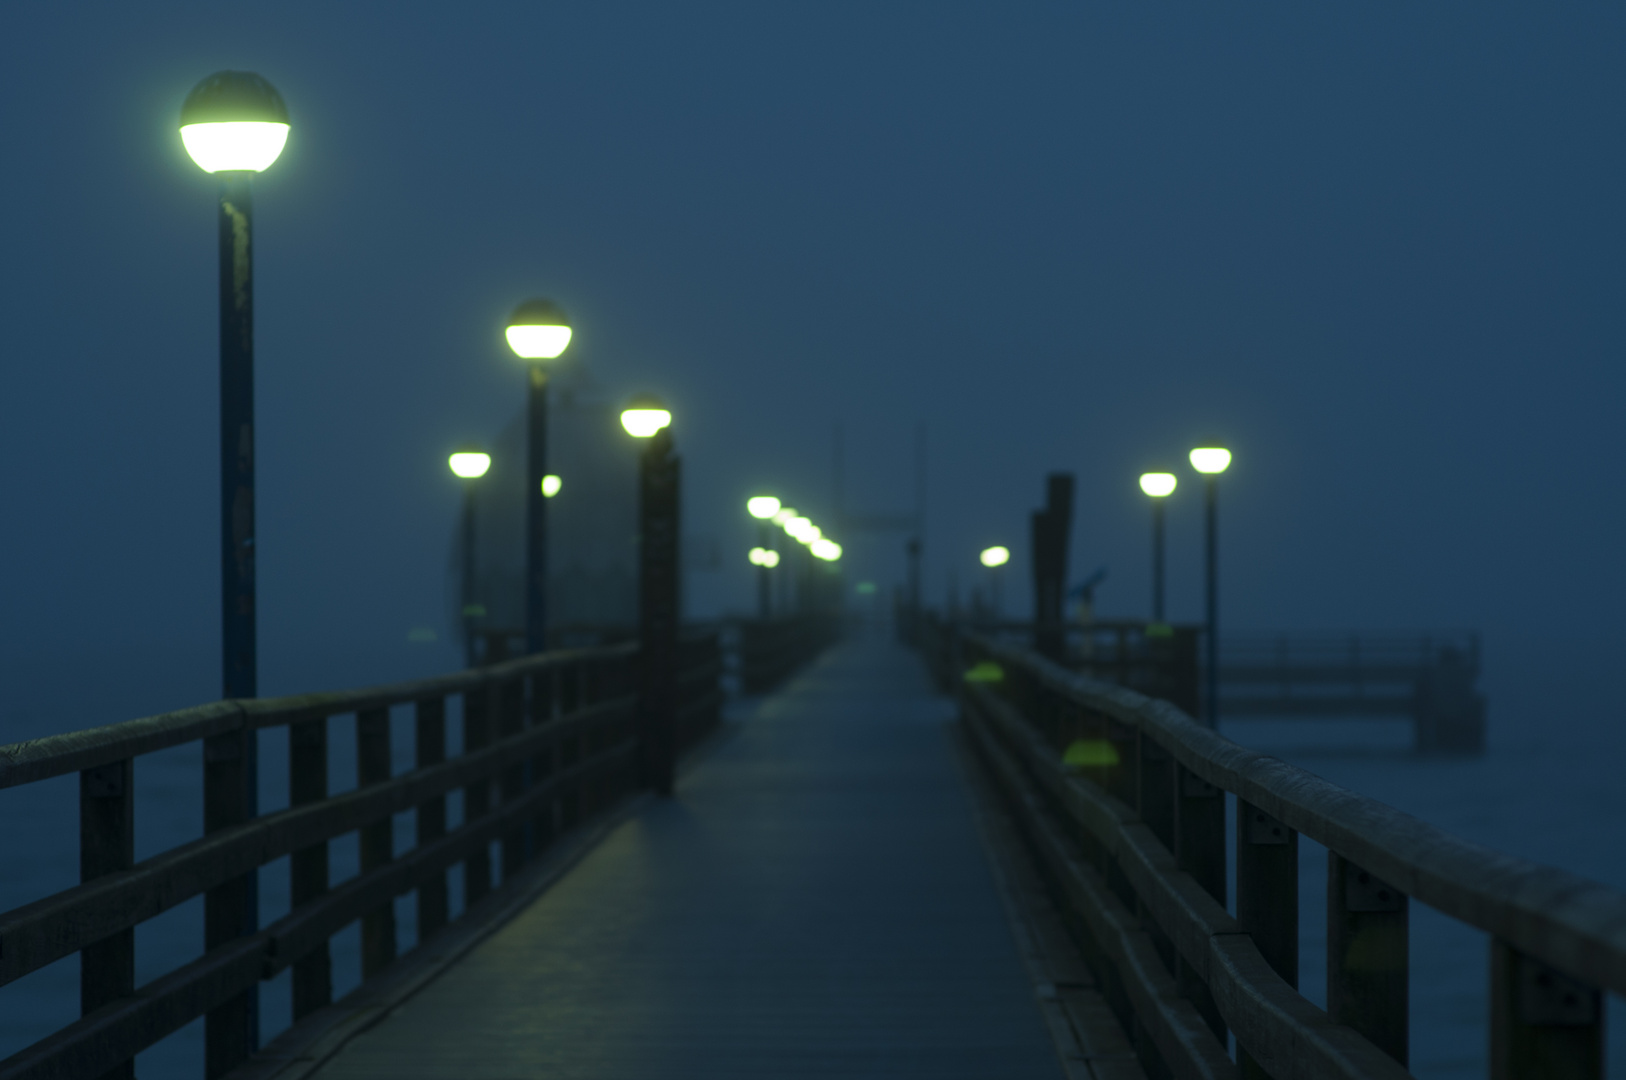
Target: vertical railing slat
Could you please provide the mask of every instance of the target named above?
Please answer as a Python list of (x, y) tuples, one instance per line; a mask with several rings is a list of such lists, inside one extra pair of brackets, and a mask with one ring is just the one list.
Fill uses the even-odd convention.
[[(499, 684), (495, 690), (498, 736), (502, 738), (517, 734), (524, 728), (524, 679), (514, 678)], [(518, 873), (526, 859), (526, 827), (521, 823), (503, 836), (500, 846), (503, 878), (505, 882)], [(512, 765), (501, 774), (501, 799), (505, 802), (519, 798), (525, 786), (525, 762), (516, 759)]]
[(1491, 940), (1490, 1026), (1491, 1030), (1490, 1080), (1600, 1080), (1604, 1074), (1604, 999), (1597, 989), (1564, 975), (1533, 958), (1523, 954), (1501, 939)]
[[(80, 881), (89, 881), (133, 866), (133, 759), (127, 759), (88, 769), (79, 773), (80, 845)], [(86, 1015), (105, 1005), (134, 993), (134, 927), (115, 933), (80, 950), (81, 987), (81, 1015)], [(134, 1061), (130, 1059), (101, 1075), (103, 1080), (134, 1080)]]
[[(299, 807), (328, 798), (328, 719), (322, 718), (296, 722), (289, 726), (290, 805)], [(324, 941), (305, 955), (295, 960), (291, 976), (292, 1014), (297, 1020), (332, 1001), (331, 952), (328, 942)], [(329, 844), (324, 840), (294, 852), (290, 860), (291, 903), (294, 909), (327, 893), (329, 885)]]
[[(357, 711), (356, 722), (358, 788), (388, 781), (391, 774), (391, 728), (389, 708), (380, 707)], [(362, 964), (363, 978), (371, 977), (394, 961), (397, 949), (394, 906), (392, 898), (362, 917)], [(361, 873), (365, 875), (388, 864), (393, 858), (393, 822), (389, 816), (360, 828), (360, 853)]]
[(1405, 895), (1329, 849), (1327, 897), (1327, 996), (1329, 1016), (1336, 1022), (1350, 1026), (1404, 1066), (1408, 1059), (1408, 901)]
[[(243, 823), (252, 816), (255, 788), (253, 741), (258, 733), (245, 727), (204, 738), (204, 829), (206, 834)], [(205, 1080), (222, 1077), (250, 1056), (257, 1047), (258, 1017), (258, 987), (244, 991), (207, 1013), (205, 1024)], [(257, 930), (256, 874), (248, 873), (210, 889), (205, 894), (205, 949), (212, 950)]]
[[(416, 703), (415, 726), (415, 765), (420, 769), (442, 763), (446, 757), (445, 699), (441, 697), (421, 699)], [(448, 886), (446, 874), (442, 871), (421, 883), (418, 890), (418, 912), (419, 940), (424, 941), (445, 926), (449, 917)], [(417, 845), (422, 847), (444, 836), (446, 831), (446, 796), (435, 796), (417, 807)]]
[[(1298, 896), (1297, 833), (1260, 809), (1238, 797), (1237, 802), (1237, 918), (1242, 930), (1250, 934), (1266, 962), (1292, 987), (1298, 986)], [(1268, 1076), (1243, 1046), (1237, 1049), (1243, 1078)]]
[[(469, 689), (464, 695), (464, 752), (469, 753), (484, 748), (490, 741), (489, 690), (484, 686)], [(489, 848), (483, 845), (465, 859), (465, 905), (470, 908), (489, 893), (491, 888), (491, 865)], [(480, 780), (464, 787), (464, 822), (470, 822), (485, 815), (490, 807), (490, 780)]]

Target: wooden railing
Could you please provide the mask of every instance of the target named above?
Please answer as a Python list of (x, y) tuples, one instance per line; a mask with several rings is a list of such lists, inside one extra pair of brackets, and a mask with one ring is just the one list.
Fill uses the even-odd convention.
[[(1398, 1078), (1408, 1076), (1408, 903), (1414, 899), (1491, 935), (1490, 1017), (1492, 1077), (1565, 1080), (1603, 1076), (1603, 991), (1626, 992), (1626, 894), (1564, 871), (1496, 853), (1217, 735), (1166, 702), (1072, 673), (1025, 648), (931, 624), (925, 636), (926, 654), (941, 681), (959, 695), (967, 734), (1010, 805), (1069, 925), (1151, 1077)], [(1302, 833), (1328, 848), (1327, 1011), (1298, 994), (1298, 838)], [(1235, 859), (1236, 903), (1227, 909), (1227, 859)], [(1235, 796), (1235, 835), (1227, 828), (1227, 791)], [(1227, 1055), (1227, 1031), (1236, 1035), (1237, 1059)]]
[[(493, 889), (492, 844), (503, 883), (559, 833), (608, 810), (649, 774), (648, 746), (683, 748), (716, 723), (721, 703), (716, 633), (686, 635), (678, 644), (677, 690), (670, 716), (651, 715), (637, 697), (638, 650), (632, 645), (544, 654), (432, 679), (361, 690), (273, 699), (223, 701), (164, 715), (0, 747), (0, 788), (79, 773), (81, 884), (0, 915), (0, 985), (78, 952), (83, 1018), (0, 1062), (0, 1078), (131, 1076), (133, 1055), (200, 1016), (206, 1016), (206, 1075), (221, 1077), (253, 1053), (258, 984), (291, 967), (292, 1012), (297, 1021), (333, 999), (329, 937), (360, 919), (363, 980), (390, 966), (397, 954), (393, 898), (417, 890), (420, 942), (449, 923), (448, 871), (462, 863), (466, 912)], [(134, 863), (133, 769), (140, 755), (201, 740), (203, 746), (204, 837)], [(205, 898), (205, 954), (139, 988), (134, 985), (134, 927), (201, 893)], [(287, 731), (290, 805), (285, 811), (252, 815), (258, 731), (269, 727)], [(258, 926), (254, 881), (257, 867), (290, 856), (291, 910), (268, 926)], [(344, 714), (354, 714), (357, 787), (330, 795), (328, 725)], [(392, 776), (390, 709), (400, 705), (414, 710), (415, 767)], [(361, 873), (336, 886), (328, 881), (330, 841), (359, 832)], [(463, 750), (447, 756), (446, 706), (451, 697), (462, 697)], [(393, 851), (392, 814), (415, 814), (416, 847)], [(464, 821), (448, 831), (445, 800), (461, 790)]]
[(739, 668), (742, 691), (747, 694), (759, 694), (770, 690), (817, 656), (838, 639), (841, 629), (839, 615), (808, 614), (769, 620), (744, 620), (739, 623)]

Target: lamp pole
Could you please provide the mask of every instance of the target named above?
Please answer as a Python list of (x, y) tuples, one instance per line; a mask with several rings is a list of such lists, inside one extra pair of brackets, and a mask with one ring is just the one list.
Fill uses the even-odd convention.
[[(257, 697), (255, 500), (254, 479), (252, 211), (251, 177), (278, 159), (289, 132), (288, 111), (278, 91), (257, 74), (227, 70), (206, 77), (191, 90), (181, 106), (180, 135), (188, 153), (199, 167), (220, 178), (218, 225), (220, 336), (220, 450), (222, 626), (222, 684), (224, 698)], [(207, 833), (239, 824), (257, 814), (257, 761), (255, 732), (238, 730), (205, 739), (204, 828)], [(247, 1058), (258, 1045), (258, 995), (253, 987), (208, 1012), (206, 1022), (206, 1077), (219, 1077)], [(205, 946), (210, 950), (258, 930), (257, 874), (251, 871), (205, 892)], [(110, 981), (87, 950), (82, 960), (82, 1005), (89, 1007), (111, 992), (114, 998), (124, 975)], [(129, 1062), (119, 1072), (129, 1075)]]
[(1232, 456), (1230, 452), (1213, 442), (1191, 450), (1189, 457), (1192, 465), (1205, 479), (1205, 619), (1206, 631), (1205, 716), (1208, 727), (1217, 728), (1219, 716), (1218, 683), (1218, 476), (1228, 468)]
[(1153, 624), (1163, 624), (1165, 617), (1165, 524), (1164, 501), (1175, 489), (1178, 480), (1173, 474), (1165, 472), (1144, 473), (1140, 478), (1141, 490), (1152, 499), (1152, 583), (1153, 587), (1152, 620)]
[(526, 653), (538, 653), (546, 649), (547, 601), (547, 536), (545, 479), (547, 474), (548, 375), (541, 362), (559, 357), (571, 341), (572, 329), (563, 311), (551, 301), (538, 298), (521, 303), (510, 317), (505, 335), (514, 354), (530, 362), (528, 371), (525, 524), (525, 583), (524, 590)]
[(488, 471), (491, 459), (489, 455), (481, 451), (465, 449), (452, 454), (448, 460), (451, 471), (463, 481), (461, 546), (460, 612), (464, 634), (465, 666), (473, 669), (478, 659), (476, 646), (478, 621), (485, 613), (484, 605), (477, 603), (476, 515), (477, 483)]
[(622, 425), (631, 436), (649, 440), (639, 459), (639, 713), (641, 768), (644, 784), (662, 796), (671, 796), (674, 787), (677, 651), (680, 616), (680, 460), (675, 453), (670, 429), (671, 413), (652, 397), (640, 396), (621, 414)]

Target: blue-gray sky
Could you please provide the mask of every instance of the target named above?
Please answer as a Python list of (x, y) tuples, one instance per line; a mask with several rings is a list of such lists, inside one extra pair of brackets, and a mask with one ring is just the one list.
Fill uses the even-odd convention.
[[(0, 14), (0, 326), (4, 682), (13, 700), (88, 701), (90, 680), (64, 680), (64, 659), (117, 658), (119, 708), (163, 708), (217, 693), (216, 345), (213, 183), (185, 158), (174, 125), (181, 97), (217, 68), (258, 70), (285, 94), (295, 125), (286, 154), (257, 184), (262, 688), (271, 693), (382, 679), (454, 663), (453, 650), (407, 645), (409, 628), (443, 621), (445, 550), (458, 495), (442, 463), (449, 448), (496, 432), (518, 409), (522, 378), (499, 338), (507, 309), (530, 294), (552, 295), (576, 317), (578, 356), (610, 390), (658, 389), (678, 411), (693, 530), (722, 536), (738, 568), (691, 584), (700, 614), (750, 604), (743, 497), (767, 486), (816, 512), (828, 506), (831, 428), (846, 426), (850, 502), (871, 511), (908, 503), (913, 426), (930, 426), (929, 588), (939, 595), (951, 562), (970, 580), (977, 548), (1000, 540), (1021, 551), (1048, 470), (1078, 473), (1074, 568), (1111, 567), (1102, 609), (1136, 615), (1147, 609), (1146, 512), (1135, 478), (1214, 433), (1236, 448), (1225, 492), (1225, 612), (1232, 627), (1480, 627), (1487, 636), (1493, 711), (1612, 713), (1625, 519), (1618, 508), (1622, 325), (1622, 10), (1609, 4), (931, 3), (904, 4), (8, 4)], [(1171, 613), (1199, 613), (1198, 501), (1189, 482), (1171, 504)], [(851, 543), (851, 578), (898, 579), (898, 543)], [(0, 724), (14, 738), (47, 722), (32, 711)]]

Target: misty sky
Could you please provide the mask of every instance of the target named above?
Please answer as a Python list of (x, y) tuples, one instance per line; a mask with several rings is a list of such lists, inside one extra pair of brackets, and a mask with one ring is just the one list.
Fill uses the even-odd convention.
[[(459, 442), (492, 437), (520, 408), (523, 375), (500, 339), (505, 313), (527, 295), (551, 295), (575, 317), (577, 356), (609, 393), (656, 389), (677, 412), (691, 531), (720, 536), (732, 569), (690, 581), (699, 616), (751, 604), (744, 497), (767, 488), (818, 515), (829, 510), (832, 427), (845, 426), (851, 507), (894, 512), (910, 503), (914, 425), (925, 422), (931, 446), (926, 584), (939, 600), (951, 564), (969, 585), (979, 547), (1004, 541), (1019, 553), (1005, 596), (1026, 602), (1026, 526), (1050, 469), (1078, 474), (1073, 576), (1108, 565), (1102, 612), (1147, 613), (1147, 512), (1135, 475), (1168, 464), (1188, 480), (1171, 503), (1170, 614), (1199, 615), (1199, 501), (1182, 456), (1193, 440), (1218, 435), (1236, 450), (1223, 504), (1225, 624), (1236, 628), (1471, 627), (1485, 632), (1492, 726), (1569, 711), (1613, 724), (1626, 520), (1620, 509), (1625, 12), (1613, 5), (932, 3), (452, 5), (8, 3), (0, 12), (0, 337), (4, 679), (11, 701), (57, 696), (63, 714), (0, 717), (0, 740), (90, 721), (92, 690), (132, 711), (175, 707), (218, 694), (217, 384), (214, 183), (185, 157), (175, 127), (181, 97), (218, 68), (254, 69), (282, 90), (295, 126), (285, 155), (256, 182), (261, 688), (273, 694), (394, 678), (455, 665), (452, 645), (409, 645), (411, 627), (444, 627), (446, 550), (459, 496), (443, 459)], [(901, 538), (844, 537), (851, 581), (901, 578)]]

